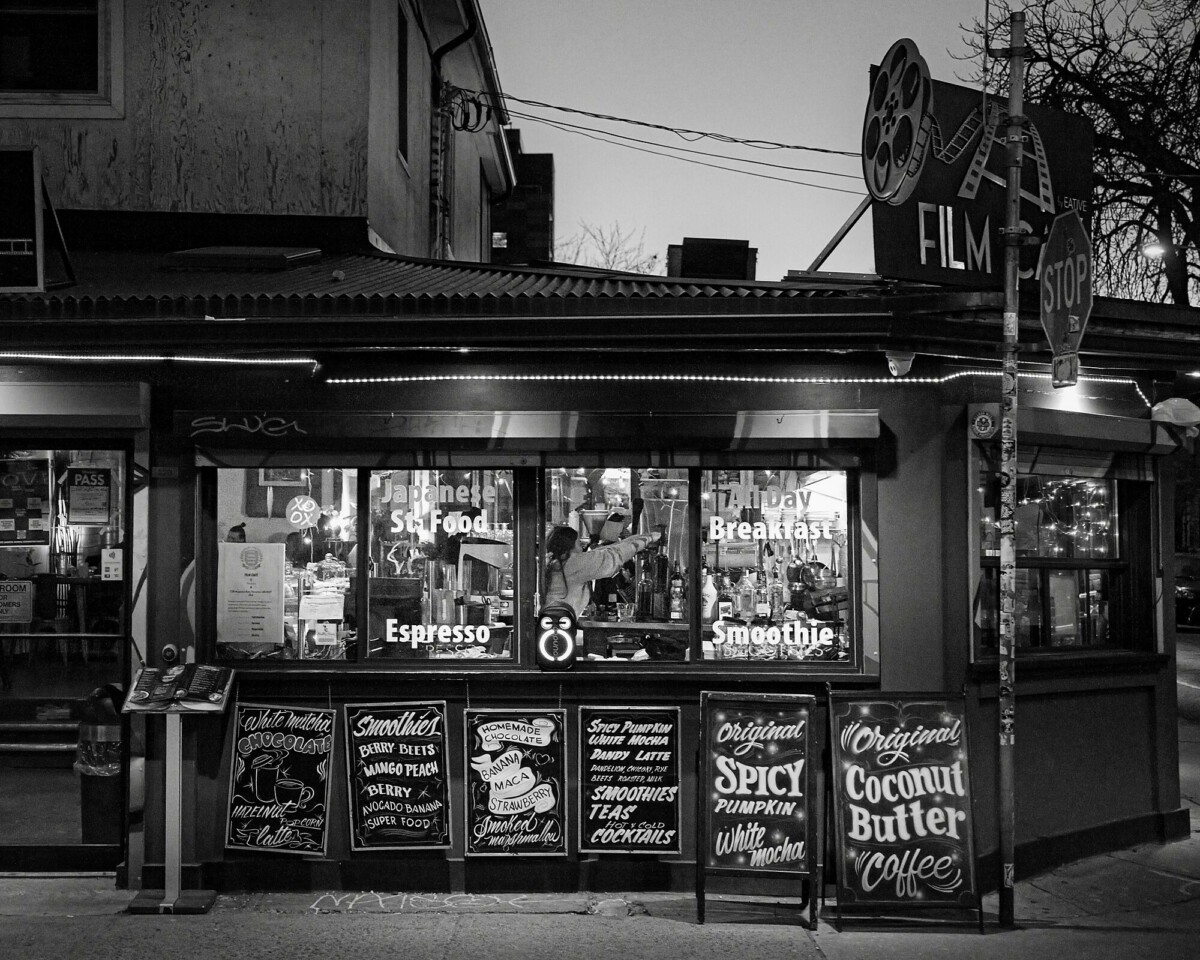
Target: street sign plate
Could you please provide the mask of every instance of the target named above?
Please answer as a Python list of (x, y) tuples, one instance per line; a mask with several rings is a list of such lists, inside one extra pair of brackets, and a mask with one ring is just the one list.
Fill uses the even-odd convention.
[(1077, 211), (1071, 210), (1056, 217), (1040, 254), (1038, 272), (1041, 321), (1054, 356), (1077, 353), (1093, 305), (1093, 263), (1091, 242)]
[(1052, 386), (1057, 387), (1075, 386), (1078, 382), (1079, 370), (1079, 362), (1078, 353), (1072, 352), (1055, 355), (1053, 359), (1052, 374)]

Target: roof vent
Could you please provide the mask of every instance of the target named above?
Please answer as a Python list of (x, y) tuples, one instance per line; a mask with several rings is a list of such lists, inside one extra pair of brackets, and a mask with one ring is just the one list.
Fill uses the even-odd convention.
[(282, 271), (304, 262), (320, 259), (322, 252), (319, 248), (308, 247), (254, 246), (207, 246), (172, 252), (164, 257), (163, 266), (170, 269), (195, 270), (249, 270)]

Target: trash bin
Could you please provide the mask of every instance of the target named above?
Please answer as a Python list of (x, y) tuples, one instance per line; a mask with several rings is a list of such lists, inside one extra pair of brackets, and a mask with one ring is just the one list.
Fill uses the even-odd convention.
[(122, 728), (113, 700), (113, 691), (100, 687), (91, 694), (84, 710), (89, 718), (79, 724), (76, 759), (73, 767), (80, 777), (82, 843), (87, 844), (122, 844), (124, 827), (122, 779), (121, 775)]

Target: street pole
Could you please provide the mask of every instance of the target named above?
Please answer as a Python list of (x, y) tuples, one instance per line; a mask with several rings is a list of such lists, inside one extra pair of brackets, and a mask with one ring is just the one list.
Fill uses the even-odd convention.
[(1017, 476), (1018, 343), (1019, 314), (1020, 192), (1023, 149), (1023, 104), (1025, 23), (1023, 11), (1010, 15), (1010, 84), (1008, 105), (1006, 201), (1002, 347), (1000, 549), (1000, 621), (998, 669), (998, 754), (999, 848), (1001, 871), (999, 894), (999, 923), (1006, 927), (1014, 926), (1015, 824), (1015, 668), (1016, 628), (1015, 613), (1016, 584), (1015, 511)]

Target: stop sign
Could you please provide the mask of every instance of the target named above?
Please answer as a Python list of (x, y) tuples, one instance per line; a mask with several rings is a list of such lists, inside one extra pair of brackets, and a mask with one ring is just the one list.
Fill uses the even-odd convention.
[(1076, 353), (1093, 305), (1093, 264), (1091, 243), (1078, 213), (1073, 210), (1059, 215), (1054, 219), (1049, 234), (1040, 254), (1038, 272), (1041, 321), (1054, 356)]

